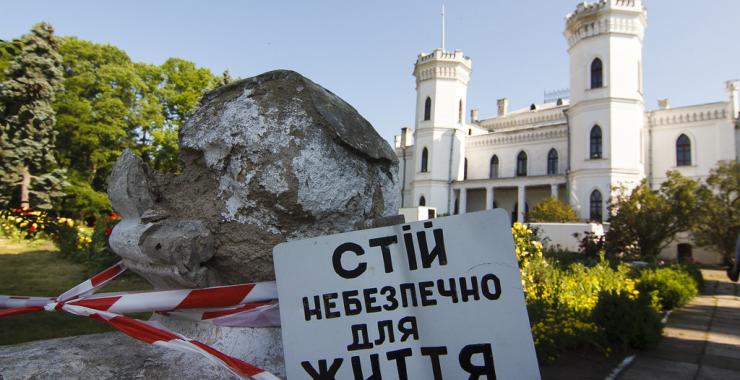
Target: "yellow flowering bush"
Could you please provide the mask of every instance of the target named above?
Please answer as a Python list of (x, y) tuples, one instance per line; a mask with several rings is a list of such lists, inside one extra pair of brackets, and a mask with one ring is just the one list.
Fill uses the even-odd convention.
[(32, 240), (40, 237), (44, 237), (44, 232), (50, 222), (50, 218), (46, 212), (37, 210), (15, 208), (13, 209), (4, 209), (0, 210), (0, 235), (6, 238), (18, 241), (23, 240)]
[[(535, 345), (540, 359), (544, 361), (553, 361), (562, 350), (585, 345), (596, 347), (608, 352), (611, 341), (604, 337), (610, 337), (615, 334), (607, 334), (605, 329), (624, 330), (619, 321), (609, 320), (607, 324), (604, 318), (594, 318), (593, 313), (598, 305), (602, 311), (606, 308), (600, 301), (606, 294), (615, 295), (621, 300), (626, 300), (628, 309), (632, 307), (638, 309), (637, 314), (642, 315), (645, 302), (639, 302), (638, 280), (633, 278), (631, 269), (626, 263), (612, 267), (603, 257), (594, 265), (589, 267), (581, 263), (576, 263), (564, 268), (551, 264), (543, 254), (542, 245), (538, 240), (537, 233), (523, 224), (515, 223), (512, 227), (516, 254), (520, 267), (522, 285), (525, 295)], [(646, 313), (656, 312), (650, 308)], [(645, 330), (636, 329), (641, 333)], [(656, 328), (659, 334), (660, 326)]]

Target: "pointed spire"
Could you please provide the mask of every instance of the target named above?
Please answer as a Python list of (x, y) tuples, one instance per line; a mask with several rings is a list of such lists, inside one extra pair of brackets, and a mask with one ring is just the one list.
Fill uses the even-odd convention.
[(442, 5), (441, 18), (441, 47), (442, 51), (445, 51), (445, 11), (444, 4)]

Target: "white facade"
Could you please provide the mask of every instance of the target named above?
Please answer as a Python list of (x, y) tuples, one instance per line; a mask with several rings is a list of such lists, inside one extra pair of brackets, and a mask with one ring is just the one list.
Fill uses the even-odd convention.
[[(414, 71), (417, 93), (415, 130), (404, 128), (396, 140), (396, 150), (401, 163), (403, 207), (427, 206), (436, 208), (439, 215), (461, 213), (497, 207), (507, 209), (514, 220), (523, 221), (526, 210), (549, 196), (571, 203), (581, 219), (603, 221), (608, 216), (606, 208), (615, 186), (632, 187), (645, 177), (654, 188), (664, 181), (667, 170), (677, 170), (689, 177), (704, 179), (719, 160), (738, 160), (740, 150), (738, 80), (725, 82), (728, 98), (724, 101), (670, 109), (667, 100), (662, 101), (658, 110), (646, 111), (643, 97), (642, 54), (647, 13), (641, 0), (601, 0), (593, 4), (581, 3), (566, 17), (564, 35), (567, 41), (570, 66), (570, 97), (509, 112), (506, 99), (499, 100), (497, 117), (477, 120), (477, 110), (472, 110), (470, 124), (465, 121), (467, 85), (471, 74), (471, 60), (460, 51), (449, 52), (439, 49), (418, 56)], [(422, 158), (425, 148), (427, 157), (423, 166)], [(427, 98), (432, 103), (427, 111)]]

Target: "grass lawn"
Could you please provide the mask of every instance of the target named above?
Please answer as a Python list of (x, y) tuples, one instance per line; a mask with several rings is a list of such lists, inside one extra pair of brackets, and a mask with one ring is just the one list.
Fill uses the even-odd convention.
[[(57, 296), (77, 284), (89, 278), (84, 265), (72, 262), (61, 257), (52, 243), (47, 241), (27, 242), (14, 242), (0, 237), (0, 294), (7, 295), (40, 296)], [(70, 315), (62, 312), (38, 312), (36, 313), (0, 318), (0, 345), (14, 344), (29, 341), (112, 331), (107, 325), (87, 318)], [(107, 286), (101, 291), (123, 291), (152, 289), (148, 283), (130, 271)], [(140, 319), (148, 315), (135, 315)]]

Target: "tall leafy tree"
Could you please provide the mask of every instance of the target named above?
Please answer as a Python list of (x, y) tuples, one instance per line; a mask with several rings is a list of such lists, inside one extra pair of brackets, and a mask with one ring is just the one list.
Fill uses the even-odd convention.
[(152, 164), (156, 169), (171, 172), (179, 172), (179, 163), (177, 159), (178, 146), (178, 135), (179, 127), (190, 117), (197, 107), (200, 99), (205, 92), (214, 88), (222, 83), (222, 79), (213, 75), (209, 69), (199, 68), (193, 63), (179, 58), (170, 58), (160, 66), (162, 77), (162, 81), (159, 85), (158, 95), (163, 108), (164, 115), (164, 122), (161, 129), (152, 132)]
[(610, 229), (607, 236), (610, 245), (629, 255), (637, 256), (649, 261), (654, 261), (663, 248), (673, 241), (677, 233), (691, 230), (692, 217), (697, 211), (697, 194), (699, 190), (699, 184), (694, 180), (684, 177), (676, 171), (668, 171), (667, 180), (663, 182), (658, 190), (652, 190), (645, 179), (629, 193), (622, 188), (612, 200), (609, 207), (612, 214), (609, 220), (610, 224)]
[(137, 88), (144, 86), (126, 52), (109, 45), (102, 45), (69, 37), (63, 39), (60, 49), (63, 59), (65, 91), (58, 96), (54, 105), (57, 112), (59, 139), (57, 154), (60, 164), (68, 168), (70, 185), (62, 205), (63, 209), (74, 212), (80, 217), (105, 211), (110, 208), (105, 192), (107, 178), (117, 157), (124, 148), (133, 146), (132, 138), (136, 124), (142, 121), (133, 115), (138, 99)]
[(58, 44), (50, 24), (40, 23), (33, 26), (31, 33), (23, 37), (21, 50), (12, 62), (5, 73), (5, 79), (0, 85), (0, 146), (2, 154), (0, 158), (0, 201), (7, 207), (13, 198), (14, 192), (19, 189), (20, 206), (25, 209), (31, 205), (40, 208), (49, 208), (53, 197), (58, 196), (63, 182), (62, 173), (57, 169), (54, 155), (55, 137), (55, 114), (52, 104), (56, 93), (62, 89), (61, 57), (57, 51)]
[(171, 58), (160, 66), (133, 62), (124, 51), (114, 47), (68, 37), (64, 39), (60, 50), (63, 57), (66, 90), (55, 102), (58, 118), (57, 128), (60, 133), (60, 141), (57, 155), (61, 163), (70, 168), (70, 184), (62, 208), (75, 213), (80, 217), (107, 211), (110, 207), (106, 195), (107, 179), (118, 156), (124, 148), (131, 148), (153, 167), (162, 171), (176, 172), (180, 169), (177, 157), (179, 127), (194, 111), (202, 94), (217, 82), (211, 72), (182, 59)]
[(734, 252), (736, 239), (740, 231), (740, 164), (736, 161), (720, 161), (707, 178), (706, 183), (699, 192), (697, 213), (693, 216), (694, 224), (692, 229), (697, 245), (713, 247), (721, 253), (725, 263), (729, 263)]

